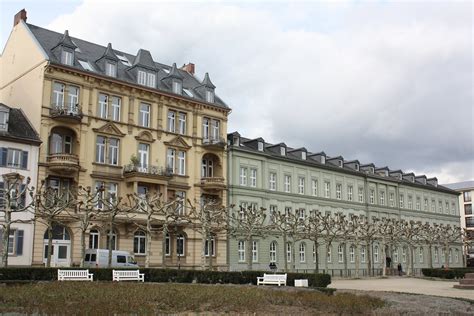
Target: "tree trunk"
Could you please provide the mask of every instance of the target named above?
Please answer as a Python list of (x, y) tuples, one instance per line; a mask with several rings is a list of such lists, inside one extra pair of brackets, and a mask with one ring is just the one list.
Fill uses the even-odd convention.
[(245, 240), (248, 246), (246, 247), (247, 257), (247, 270), (251, 271), (253, 268), (253, 240), (252, 236), (247, 236), (247, 238)]
[(146, 232), (146, 251), (145, 268), (149, 268), (150, 264), (151, 250), (151, 246), (152, 236), (151, 231), (152, 229), (150, 220), (149, 217), (147, 221)]
[(433, 269), (431, 268), (433, 268), (432, 255), (432, 245), (430, 244), (428, 245), (429, 255), (429, 262), (428, 260), (429, 268)]
[(408, 269), (407, 274), (408, 276), (412, 276), (413, 272), (413, 268), (412, 264), (413, 260), (412, 255), (413, 257), (413, 250), (411, 245), (408, 245)]
[(284, 257), (284, 270), (286, 274), (288, 271), (287, 248), (287, 238), (286, 234), (283, 234), (283, 245), (284, 253), (283, 251)]
[(81, 254), (80, 267), (84, 267), (84, 259), (85, 255), (86, 243), (85, 238), (86, 232), (83, 227), (81, 230), (81, 236), (80, 240), (81, 244)]
[(386, 251), (386, 245), (385, 238), (383, 238), (382, 241), (381, 250), (381, 254), (382, 270), (383, 274), (382, 272), (383, 277), (386, 277), (387, 273), (386, 272), (386, 260), (387, 256)]
[(296, 252), (295, 249), (295, 243), (292, 237), (291, 246), (291, 251), (292, 267), (292, 272), (295, 272), (296, 270), (295, 253)]
[(445, 244), (445, 267), (446, 269), (449, 268), (449, 246), (447, 242)]
[(47, 260), (46, 267), (51, 267), (51, 263), (52, 247), (52, 237), (53, 239), (52, 232), (52, 223), (48, 223), (48, 247)]
[(345, 241), (343, 244), (343, 259), (344, 269), (344, 273), (345, 277), (348, 277), (348, 272), (347, 255), (347, 246)]
[[(213, 239), (209, 236), (207, 240), (208, 240), (208, 245), (209, 249), (208, 253), (209, 261), (209, 270), (213, 271), (213, 254), (212, 252), (216, 244), (211, 244), (211, 239)], [(215, 238), (214, 240), (214, 243), (216, 242)]]
[(372, 245), (370, 241), (369, 243), (368, 241), (366, 249), (367, 251), (367, 262), (368, 272), (368, 276), (373, 276), (372, 267), (372, 258), (371, 249)]
[[(5, 228), (2, 238), (3, 249), (2, 260), (2, 266), (3, 268), (7, 268), (8, 264), (8, 247), (9, 243), (10, 225), (10, 221), (9, 219), (7, 220), (6, 218)], [(7, 211), (5, 217), (7, 217), (8, 212)]]
[(315, 257), (315, 272), (316, 274), (319, 273), (319, 258), (318, 251), (319, 245), (317, 239), (314, 241)]
[(331, 246), (331, 244), (330, 243), (326, 243), (326, 254), (324, 264), (325, 269), (325, 273), (329, 274), (328, 267), (328, 258), (329, 250)]
[(360, 249), (359, 250), (359, 245), (360, 244), (356, 243), (355, 248), (355, 272), (356, 278), (358, 278), (360, 277), (359, 273), (360, 263), (359, 253)]
[(112, 266), (112, 256), (113, 234), (113, 224), (111, 221), (109, 224), (109, 234), (108, 251), (108, 268), (111, 268)]
[(168, 229), (166, 225), (163, 226), (162, 235), (163, 233), (162, 242), (162, 266), (165, 270), (166, 266), (166, 237), (168, 234)]

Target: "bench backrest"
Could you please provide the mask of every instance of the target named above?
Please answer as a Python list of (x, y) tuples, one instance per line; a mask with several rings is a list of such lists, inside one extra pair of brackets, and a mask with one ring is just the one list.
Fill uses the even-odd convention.
[(113, 274), (116, 275), (123, 277), (134, 277), (139, 275), (139, 270), (113, 270)]
[(286, 281), (287, 277), (287, 274), (266, 274), (265, 272), (264, 276), (264, 280), (273, 280), (277, 281), (281, 280), (282, 281)]
[(89, 270), (59, 270), (58, 268), (58, 275), (68, 277), (81, 277), (88, 276), (89, 274)]

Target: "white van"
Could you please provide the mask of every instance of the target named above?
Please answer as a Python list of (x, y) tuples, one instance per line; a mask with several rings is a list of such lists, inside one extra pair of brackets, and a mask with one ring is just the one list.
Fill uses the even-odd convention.
[[(84, 261), (84, 266), (94, 268), (108, 268), (108, 260), (109, 250), (105, 249), (86, 249)], [(112, 267), (139, 267), (133, 256), (127, 251), (112, 250)]]

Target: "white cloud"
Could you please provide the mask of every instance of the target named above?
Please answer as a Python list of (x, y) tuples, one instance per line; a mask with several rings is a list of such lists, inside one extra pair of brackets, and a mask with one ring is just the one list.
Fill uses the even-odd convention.
[(115, 48), (134, 53), (140, 48), (150, 49), (155, 60), (168, 64), (193, 62), (197, 64), (198, 76), (208, 71), (217, 87), (217, 93), (233, 108), (228, 131), (239, 130), (243, 136), (254, 137), (261, 136), (272, 142), (284, 141), (291, 146), (302, 146), (315, 151), (323, 150), (330, 155), (342, 154), (346, 158), (411, 170), (427, 172), (445, 182), (449, 179), (474, 179), (474, 157), (472, 69), (472, 20), (470, 3), (344, 3), (336, 5), (326, 3), (268, 4), (189, 3), (119, 2), (113, 4), (86, 1), (72, 13), (59, 17), (49, 26), (61, 32), (68, 27), (71, 35), (102, 44), (112, 43)]

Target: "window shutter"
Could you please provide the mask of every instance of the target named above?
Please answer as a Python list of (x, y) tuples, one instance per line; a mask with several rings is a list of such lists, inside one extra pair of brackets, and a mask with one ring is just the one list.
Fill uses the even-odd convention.
[(0, 166), (6, 166), (7, 164), (7, 158), (8, 152), (8, 148), (6, 148), (2, 147), (1, 149), (0, 147)]
[(22, 158), (21, 165), (23, 169), (27, 169), (28, 163), (28, 153), (27, 151), (23, 151), (22, 154)]
[(16, 255), (22, 255), (23, 250), (23, 246), (24, 232), (23, 230), (18, 230), (16, 233)]

